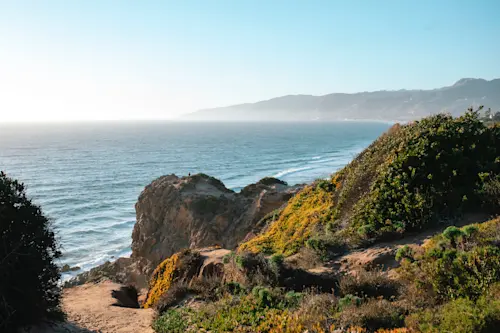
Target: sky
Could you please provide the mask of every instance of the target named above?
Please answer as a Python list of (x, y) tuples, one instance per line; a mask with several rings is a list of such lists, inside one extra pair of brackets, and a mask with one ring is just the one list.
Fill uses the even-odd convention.
[(491, 79), (500, 77), (500, 0), (331, 0), (327, 1), (277, 0), (198, 0), (155, 1), (99, 0), (0, 0), (0, 122), (159, 119), (168, 119), (200, 109), (257, 101), (290, 94), (324, 95), (328, 93), (407, 89), (428, 89), (451, 85), (462, 77)]

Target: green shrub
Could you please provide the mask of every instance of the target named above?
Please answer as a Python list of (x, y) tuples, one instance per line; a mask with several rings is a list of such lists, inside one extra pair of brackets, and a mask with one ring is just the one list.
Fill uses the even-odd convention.
[(425, 268), (428, 274), (435, 291), (440, 295), (446, 298), (469, 297), (476, 298), (487, 290), (489, 286), (500, 279), (500, 249), (497, 247), (489, 246), (487, 247), (479, 247), (467, 252), (449, 250), (437, 253), (435, 258), (428, 267)]
[(243, 269), (246, 268), (247, 264), (248, 264), (248, 260), (247, 256), (243, 255), (239, 255), (235, 256), (235, 262), (237, 266), (239, 269)]
[(233, 272), (233, 276), (225, 275), (231, 281), (240, 283), (247, 287), (251, 287), (261, 285), (276, 285), (278, 277), (278, 267), (274, 267), (274, 272), (271, 268), (269, 260), (262, 254), (245, 253), (241, 253), (234, 256), (232, 266), (226, 269), (226, 273)]
[(1, 237), (0, 254), (0, 332), (13, 332), (22, 326), (38, 323), (45, 318), (63, 318), (60, 306), (60, 289), (58, 285), (60, 274), (55, 262), (61, 255), (50, 221), (44, 216), (40, 207), (33, 204), (26, 195), (24, 185), (0, 172), (0, 233)]
[(458, 228), (454, 226), (450, 226), (444, 230), (443, 234), (442, 234), (445, 239), (449, 241), (452, 247), (456, 247), (456, 243), (458, 238), (464, 235), (464, 234), (461, 229)]
[(352, 305), (356, 306), (360, 306), (362, 302), (362, 300), (360, 297), (348, 294), (343, 297), (339, 299), (339, 301), (338, 305), (341, 310)]
[(234, 258), (235, 254), (232, 250), (229, 254), (224, 255), (222, 260), (223, 264), (228, 264), (230, 263), (232, 258)]
[(461, 298), (444, 305), (442, 309), (441, 308), (439, 330), (445, 332), (465, 333), (472, 332), (482, 333), (491, 332), (498, 332), (498, 326), (500, 323), (500, 302), (494, 301), (488, 304), (484, 304), (482, 300), (475, 303), (470, 300)]
[(264, 307), (272, 305), (275, 300), (269, 289), (265, 287), (258, 286), (253, 288), (252, 293), (256, 300), (258, 305)]
[(479, 226), (473, 225), (461, 228), (449, 227), (443, 233), (432, 238), (426, 246), (413, 256), (413, 261), (402, 261), (401, 274), (412, 283), (417, 283), (423, 287), (430, 287), (441, 301), (445, 301), (463, 297), (475, 300), (486, 292), (490, 286), (500, 281), (500, 249), (497, 244), (499, 235), (494, 232), (500, 225), (500, 219), (496, 219)]
[(159, 317), (154, 321), (152, 326), (155, 332), (162, 333), (182, 333), (186, 332), (189, 326), (189, 322), (187, 320), (189, 313), (186, 309), (168, 309), (163, 315)]
[(303, 293), (292, 291), (290, 291), (286, 293), (284, 297), (285, 298), (285, 302), (287, 305), (288, 306), (294, 307), (298, 305), (302, 299), (303, 299), (304, 295)]
[(476, 302), (466, 298), (460, 298), (447, 303), (441, 307), (436, 309), (428, 309), (412, 314), (406, 318), (406, 325), (410, 328), (425, 333), (443, 332), (466, 333), (493, 333), (498, 332), (498, 328), (500, 324), (500, 301), (498, 300), (483, 297)]
[(395, 258), (398, 261), (400, 261), (404, 259), (413, 260), (414, 252), (408, 245), (404, 245), (404, 246), (398, 249), (396, 253)]
[(270, 270), (275, 274), (278, 279), (282, 270), (283, 270), (284, 256), (280, 254), (276, 254), (271, 256), (268, 260), (268, 265)]
[(485, 177), (484, 181), (480, 190), (480, 192), (484, 197), (485, 201), (495, 208), (498, 209), (500, 206), (500, 175), (492, 176), (486, 174), (487, 178)]

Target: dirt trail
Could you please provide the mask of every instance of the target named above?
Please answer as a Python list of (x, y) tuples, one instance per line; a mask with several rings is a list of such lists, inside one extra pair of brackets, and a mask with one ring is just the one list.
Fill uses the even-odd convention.
[(119, 289), (120, 285), (107, 281), (96, 284), (88, 284), (64, 290), (63, 299), (63, 308), (66, 313), (68, 318), (68, 322), (82, 328), (97, 332), (108, 333), (152, 333), (151, 323), (154, 315), (154, 310), (150, 309), (136, 309), (113, 306), (114, 300), (111, 296), (112, 289)]
[[(423, 244), (435, 235), (442, 232), (448, 225), (432, 228), (419, 233), (411, 234), (403, 238), (388, 242), (379, 243), (364, 249), (356, 250), (340, 256), (330, 261), (326, 267), (330, 269), (337, 270), (341, 272), (352, 272), (360, 268), (371, 268), (379, 266), (385, 270), (390, 270), (398, 266), (395, 257), (396, 251), (401, 247), (406, 245), (411, 246), (418, 246)], [(460, 227), (468, 224), (484, 222), (492, 217), (484, 215), (475, 214), (464, 216), (460, 221), (455, 221), (454, 225)]]

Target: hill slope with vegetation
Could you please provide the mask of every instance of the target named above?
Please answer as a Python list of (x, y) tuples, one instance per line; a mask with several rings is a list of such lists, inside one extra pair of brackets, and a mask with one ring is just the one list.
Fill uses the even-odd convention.
[[(182, 287), (169, 277), (170, 288), (156, 306), (160, 315), (153, 325), (157, 332), (413, 332), (494, 332), (500, 323), (500, 222), (498, 218), (485, 223), (467, 225), (461, 228), (451, 226), (469, 216), (493, 216), (500, 211), (500, 125), (484, 125), (477, 111), (469, 110), (465, 115), (455, 118), (449, 115), (437, 115), (404, 125), (396, 125), (378, 139), (348, 165), (327, 180), (320, 180), (306, 187), (289, 201), (287, 205), (264, 219), (268, 226), (258, 235), (240, 245), (237, 250), (224, 258), (216, 275), (187, 283), (183, 274)], [(376, 247), (377, 243), (396, 241), (410, 234), (447, 227), (422, 245), (417, 244), (402, 246), (395, 255), (399, 268), (375, 267), (359, 267), (349, 272), (336, 271), (329, 260), (357, 248)], [(305, 261), (322, 262), (322, 270), (310, 270), (297, 264), (296, 258), (308, 254)], [(150, 290), (158, 290), (156, 283), (166, 284), (152, 279)]]
[(321, 251), (335, 253), (342, 249), (367, 245), (383, 239), (390, 239), (456, 218), (466, 213), (492, 211), (496, 208), (495, 191), (500, 176), (500, 125), (487, 127), (479, 119), (479, 114), (470, 110), (466, 115), (457, 118), (447, 115), (438, 115), (405, 125), (395, 125), (372, 144), (347, 166), (332, 176), (330, 180), (316, 182), (294, 197), (272, 225), (264, 233), (240, 246), (241, 251), (292, 254), (305, 245)]

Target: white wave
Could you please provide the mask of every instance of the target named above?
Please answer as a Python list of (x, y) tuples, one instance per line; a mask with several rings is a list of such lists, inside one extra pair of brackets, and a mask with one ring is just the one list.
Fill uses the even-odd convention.
[(319, 164), (333, 161), (337, 161), (343, 157), (344, 156), (335, 156), (337, 157), (333, 157), (321, 159), (316, 160), (309, 162), (312, 164)]
[(318, 160), (322, 158), (322, 156), (315, 156), (310, 159), (314, 160)]
[(274, 175), (273, 176), (273, 177), (278, 178), (287, 175), (292, 174), (303, 171), (312, 169), (312, 167), (301, 167), (297, 168), (292, 168), (281, 171)]

